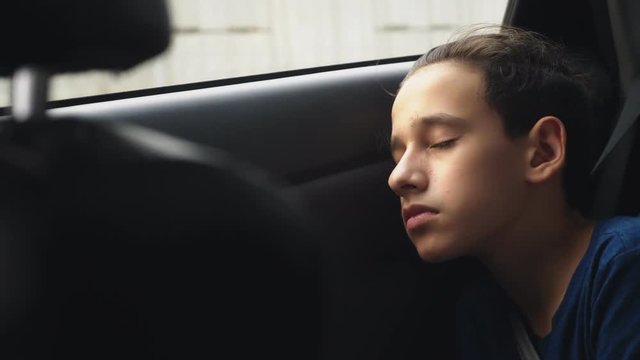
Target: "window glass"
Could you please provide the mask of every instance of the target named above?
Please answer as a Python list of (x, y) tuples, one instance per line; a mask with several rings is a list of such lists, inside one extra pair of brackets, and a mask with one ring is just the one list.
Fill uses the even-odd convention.
[[(170, 47), (161, 55), (122, 73), (98, 71), (54, 76), (48, 98), (54, 100), (141, 89), (335, 64), (419, 54), (444, 41), (462, 26), (480, 23), (501, 23), (508, 0), (240, 0), (168, 0), (173, 27), (173, 35)], [(0, 80), (0, 107), (9, 104), (9, 88), (7, 79)]]

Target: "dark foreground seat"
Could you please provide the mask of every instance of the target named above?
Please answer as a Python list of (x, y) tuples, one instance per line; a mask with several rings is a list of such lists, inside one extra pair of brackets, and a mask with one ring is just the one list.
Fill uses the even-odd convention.
[[(0, 125), (0, 358), (12, 359), (214, 358), (223, 354), (230, 358), (273, 357), (283, 359), (314, 359), (318, 355), (321, 298), (317, 248), (305, 217), (294, 200), (280, 193), (277, 180), (220, 152), (133, 125), (87, 122), (77, 119), (47, 120), (37, 90), (19, 96), (30, 106), (14, 109), (14, 116)], [(9, 25), (30, 24), (46, 39), (60, 42), (55, 49), (35, 39), (30, 50), (20, 53), (17, 47), (9, 50), (17, 55), (0, 59), (1, 74), (8, 75), (17, 70), (32, 75), (31, 85), (46, 86), (46, 71), (74, 71), (94, 68), (125, 69), (163, 50), (169, 40), (165, 5), (161, 1), (127, 0), (103, 2), (95, 10), (93, 2), (66, 0), (47, 3), (49, 14), (35, 24), (24, 10), (41, 2), (24, 2), (4, 10), (18, 15)]]
[(201, 354), (215, 354), (225, 349), (235, 354), (307, 355), (317, 339), (318, 294), (313, 246), (302, 222), (294, 212), (294, 205), (278, 195), (261, 174), (235, 165), (225, 155), (203, 150), (183, 142), (129, 126), (107, 127), (71, 120), (52, 123), (30, 123), (3, 127), (0, 151), (15, 155), (1, 161), (3, 246), (3, 309), (4, 352), (11, 348), (19, 358), (55, 358), (174, 357)]

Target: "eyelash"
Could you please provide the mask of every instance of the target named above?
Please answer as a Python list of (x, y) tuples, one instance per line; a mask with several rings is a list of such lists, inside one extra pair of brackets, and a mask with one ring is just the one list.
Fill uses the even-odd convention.
[(429, 146), (429, 149), (435, 149), (442, 150), (447, 149), (452, 147), (458, 139), (459, 138), (455, 138), (447, 140), (446, 140)]

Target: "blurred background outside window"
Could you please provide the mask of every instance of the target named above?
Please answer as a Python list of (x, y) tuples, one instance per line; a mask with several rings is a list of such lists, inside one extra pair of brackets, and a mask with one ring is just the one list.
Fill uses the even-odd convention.
[[(58, 75), (53, 78), (49, 98), (56, 100), (205, 81), (344, 63), (422, 54), (432, 47), (445, 41), (463, 26), (474, 24), (501, 24), (508, 0), (233, 0), (169, 0), (168, 4), (173, 25), (173, 35), (170, 47), (161, 55), (125, 72), (115, 74), (101, 71)], [(7, 106), (10, 100), (8, 79), (0, 79), (0, 106)]]

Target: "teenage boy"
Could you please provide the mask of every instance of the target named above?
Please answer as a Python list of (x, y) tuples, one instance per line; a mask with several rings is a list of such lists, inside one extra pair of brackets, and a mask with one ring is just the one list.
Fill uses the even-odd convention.
[[(405, 229), (423, 260), (430, 262), (440, 262), (464, 256), (474, 257), (484, 265), (498, 286), (468, 293), (459, 310), (458, 350), (461, 358), (491, 359), (539, 356), (545, 359), (640, 359), (640, 220), (629, 217), (617, 217), (598, 222), (588, 221), (578, 211), (587, 199), (586, 186), (591, 164), (589, 130), (593, 115), (588, 94), (588, 76), (582, 72), (580, 62), (561, 47), (534, 33), (505, 27), (492, 34), (473, 33), (435, 48), (417, 60), (401, 85), (392, 109), (391, 153), (397, 165), (389, 177), (389, 185), (400, 198)], [(526, 344), (532, 345), (533, 354), (526, 355)], [(518, 324), (523, 325), (525, 339), (518, 331)]]

